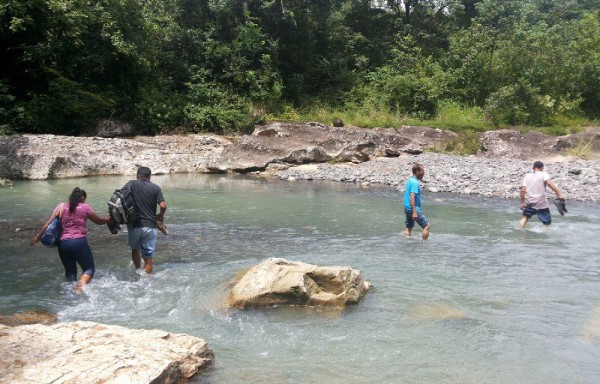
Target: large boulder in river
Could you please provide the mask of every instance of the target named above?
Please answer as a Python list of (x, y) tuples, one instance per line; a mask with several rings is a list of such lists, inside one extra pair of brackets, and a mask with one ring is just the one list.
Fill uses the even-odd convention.
[(341, 307), (358, 303), (370, 288), (369, 282), (364, 281), (359, 271), (346, 267), (322, 267), (299, 262), (294, 262), (279, 258), (270, 258), (249, 269), (232, 288), (228, 302), (230, 306), (244, 308), (257, 308), (281, 305), (296, 305)]
[(6, 383), (73, 383), (177, 383), (182, 382), (207, 369), (213, 363), (214, 355), (203, 339), (183, 334), (176, 334), (158, 330), (131, 329), (119, 326), (98, 324), (91, 322), (78, 321), (71, 323), (60, 323), (48, 326), (39, 324), (11, 327), (0, 325), (0, 381)]

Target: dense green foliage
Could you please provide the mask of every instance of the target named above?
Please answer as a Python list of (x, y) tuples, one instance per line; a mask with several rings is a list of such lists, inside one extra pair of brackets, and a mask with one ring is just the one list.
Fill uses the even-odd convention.
[(98, 118), (116, 118), (133, 123), (139, 133), (153, 134), (174, 129), (187, 132), (207, 131), (220, 132), (242, 131), (271, 116), (286, 117), (293, 111), (332, 110), (356, 125), (393, 124), (396, 118), (439, 119), (444, 114), (448, 123), (476, 130), (492, 126), (520, 125), (541, 126), (561, 125), (570, 119), (600, 119), (600, 0), (244, 0), (2, 0), (0, 7), (0, 133), (29, 132), (80, 134)]

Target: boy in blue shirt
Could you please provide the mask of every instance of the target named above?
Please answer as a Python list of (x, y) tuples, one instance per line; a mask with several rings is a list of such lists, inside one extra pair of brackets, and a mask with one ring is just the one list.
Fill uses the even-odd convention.
[(412, 170), (413, 176), (407, 180), (404, 198), (404, 207), (406, 219), (405, 222), (406, 227), (405, 234), (408, 238), (409, 237), (416, 221), (423, 229), (422, 236), (423, 240), (427, 239), (429, 235), (430, 225), (428, 219), (421, 213), (421, 204), (422, 198), (420, 181), (422, 180), (425, 172), (423, 164), (414, 163)]

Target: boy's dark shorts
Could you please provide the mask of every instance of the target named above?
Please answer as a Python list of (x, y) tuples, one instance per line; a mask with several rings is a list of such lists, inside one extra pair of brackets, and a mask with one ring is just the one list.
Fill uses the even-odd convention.
[(527, 207), (523, 211), (523, 216), (526, 216), (529, 220), (533, 215), (537, 215), (537, 216), (541, 222), (545, 225), (550, 225), (551, 223), (551, 217), (549, 208), (541, 209), (535, 209)]
[[(413, 220), (412, 215), (412, 211), (410, 210), (406, 210), (405, 208), (405, 214), (406, 218), (405, 222), (406, 228), (413, 228), (415, 224), (415, 220)], [(418, 217), (416, 221), (419, 225), (421, 228), (425, 228), (429, 223), (428, 219), (421, 213), (418, 213)]]

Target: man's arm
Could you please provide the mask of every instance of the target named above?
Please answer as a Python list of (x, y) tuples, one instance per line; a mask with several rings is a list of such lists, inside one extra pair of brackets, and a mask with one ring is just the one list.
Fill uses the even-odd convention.
[(165, 201), (163, 201), (159, 203), (160, 212), (157, 216), (157, 220), (164, 221), (164, 215), (167, 209), (167, 206)]
[(412, 211), (412, 216), (415, 221), (418, 217), (418, 214), (416, 208), (416, 194), (413, 192), (411, 192), (410, 195), (410, 203)]
[(521, 209), (524, 209), (525, 205), (526, 187), (524, 186), (521, 187), (520, 196), (520, 205)]
[(548, 187), (554, 191), (559, 199), (564, 199), (564, 196), (558, 188), (555, 183), (554, 184), (551, 180), (547, 180), (546, 183)]

